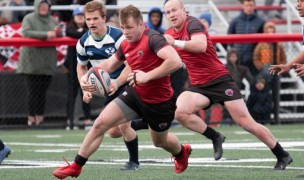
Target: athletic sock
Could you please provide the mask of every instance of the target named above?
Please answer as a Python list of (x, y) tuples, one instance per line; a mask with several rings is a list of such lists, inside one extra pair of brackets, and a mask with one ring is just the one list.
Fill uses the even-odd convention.
[(135, 131), (143, 129), (148, 129), (148, 123), (147, 123), (141, 119), (136, 119), (138, 120), (133, 120), (131, 121), (131, 125), (132, 129), (136, 130)]
[(277, 142), (274, 148), (272, 149), (271, 150), (276, 157), (277, 157), (277, 159), (284, 157), (285, 157), (289, 154), (282, 148), (282, 146)]
[(4, 149), (4, 145), (2, 141), (0, 139), (0, 150), (3, 150)]
[(203, 135), (209, 139), (213, 140), (214, 139), (218, 137), (219, 137), (219, 133), (212, 128), (208, 126), (207, 126), (206, 130), (201, 134)]
[(129, 161), (135, 163), (139, 165), (138, 154), (138, 138), (136, 135), (136, 138), (128, 142), (124, 140), (124, 141), (129, 153)]
[(82, 167), (83, 166), (84, 166), (88, 159), (81, 156), (82, 155), (77, 154), (74, 160), (75, 163)]
[(181, 144), (181, 151), (177, 154), (172, 156), (179, 158), (177, 157), (181, 157), (182, 156), (184, 151), (184, 148)]

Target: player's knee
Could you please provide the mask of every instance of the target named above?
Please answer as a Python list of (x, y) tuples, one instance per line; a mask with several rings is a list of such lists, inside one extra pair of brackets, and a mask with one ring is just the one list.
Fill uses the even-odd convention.
[(108, 126), (103, 123), (101, 123), (97, 121), (96, 121), (93, 126), (92, 129), (98, 132), (100, 132), (100, 134), (105, 134), (109, 128)]
[(185, 111), (181, 110), (176, 110), (175, 113), (175, 119), (176, 119), (181, 123), (185, 122), (187, 120), (188, 116), (188, 115)]
[(118, 129), (120, 128), (113, 128), (109, 130), (107, 131), (109, 132), (107, 132), (110, 137), (113, 138), (118, 138), (122, 137), (122, 134), (120, 130)]
[(177, 109), (176, 108), (175, 114), (175, 118), (178, 119), (183, 119), (184, 117), (185, 112), (183, 110)]
[(160, 148), (164, 146), (164, 145), (163, 141), (160, 141), (154, 140), (153, 143), (154, 146)]
[(238, 122), (238, 125), (245, 130), (249, 132), (252, 132), (252, 127), (253, 129), (256, 123), (252, 118), (245, 116), (244, 117), (240, 117), (241, 120)]

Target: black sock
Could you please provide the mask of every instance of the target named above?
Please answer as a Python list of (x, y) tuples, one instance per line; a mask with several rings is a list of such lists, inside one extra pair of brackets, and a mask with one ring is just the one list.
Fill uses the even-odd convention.
[(141, 119), (136, 119), (138, 120), (132, 120), (131, 125), (131, 126), (135, 131), (143, 129), (148, 129), (148, 123), (147, 123)]
[(203, 135), (209, 139), (213, 140), (214, 139), (218, 137), (219, 137), (219, 133), (212, 128), (208, 126), (207, 126), (206, 130), (201, 134)]
[(4, 149), (4, 145), (2, 141), (0, 139), (0, 150), (3, 150)]
[(139, 165), (138, 156), (138, 139), (136, 135), (136, 138), (128, 142), (124, 140), (124, 141), (129, 153), (129, 161), (135, 163)]
[(181, 144), (181, 151), (177, 154), (172, 156), (179, 158), (177, 157), (181, 157), (182, 156), (184, 151), (184, 148)]
[(285, 157), (289, 154), (282, 148), (282, 146), (277, 142), (274, 148), (272, 149), (271, 150), (276, 157), (277, 157), (277, 159), (284, 157)]
[(83, 166), (84, 166), (88, 159), (81, 156), (82, 155), (77, 154), (74, 160), (78, 165)]

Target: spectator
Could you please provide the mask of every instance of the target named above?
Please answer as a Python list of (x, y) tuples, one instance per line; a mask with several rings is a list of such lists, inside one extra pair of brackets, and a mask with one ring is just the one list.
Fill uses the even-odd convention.
[[(274, 103), (273, 114), (274, 112), (274, 119), (277, 123), (278, 121), (279, 108), (280, 96), (280, 91), (281, 85), (280, 80), (280, 76), (276, 75), (270, 75), (268, 72), (270, 65), (283, 64), (287, 63), (286, 62), (286, 55), (284, 49), (282, 45), (276, 42), (272, 43), (262, 42), (260, 42), (256, 47), (254, 51), (253, 61), (254, 65), (259, 71), (260, 74), (266, 79), (266, 83), (271, 85), (272, 99)], [(264, 26), (264, 33), (269, 33), (271, 34), (276, 32), (276, 27), (274, 23), (272, 22), (267, 22)]]
[[(52, 79), (52, 77), (56, 71), (57, 57), (56, 47), (32, 47), (24, 46), (20, 48), (20, 55), (18, 63), (17, 73), (21, 74), (25, 77), (27, 90), (28, 90), (28, 99), (27, 103), (28, 107), (28, 126), (32, 126), (34, 124), (39, 125), (43, 122), (44, 118), (43, 116), (45, 108), (46, 100), (46, 93)], [(27, 14), (24, 18), (22, 22), (22, 33), (23, 37), (26, 37), (38, 39), (52, 39), (58, 37), (62, 35), (62, 29), (59, 28), (57, 20), (52, 17), (50, 13), (50, 9), (51, 3), (47, 0), (35, 0), (34, 3), (35, 9), (33, 13)]]
[[(236, 50), (234, 49), (230, 49), (227, 54), (227, 62), (226, 67), (230, 73), (233, 79), (240, 90), (245, 88), (244, 87), (243, 82), (242, 82), (244, 78), (248, 81), (250, 85), (254, 82), (254, 79), (250, 71), (247, 66), (241, 65), (240, 64), (240, 59), (238, 54)], [(230, 124), (230, 126), (233, 122), (230, 115), (226, 109), (223, 109), (223, 124)]]
[[(57, 13), (58, 17), (59, 15), (59, 20), (65, 22), (70, 22), (72, 20), (73, 16), (71, 11), (69, 10), (59, 10)], [(55, 0), (55, 4), (58, 5), (69, 5), (73, 4), (73, 0)]]
[(266, 82), (262, 75), (258, 75), (254, 86), (252, 86), (249, 97), (247, 102), (247, 106), (250, 113), (253, 118), (258, 122), (262, 124), (268, 124), (270, 121), (270, 117), (272, 109), (272, 101), (269, 88), (266, 86)]
[(208, 33), (211, 34), (217, 34), (217, 31), (214, 29), (212, 29), (210, 28), (212, 24), (212, 14), (209, 12), (205, 12), (201, 14), (200, 13), (199, 19), (204, 25), (208, 30)]
[(164, 34), (165, 30), (162, 26), (163, 14), (160, 8), (156, 7), (152, 7), (154, 8), (151, 8), (148, 14), (148, 21), (146, 25), (149, 28), (157, 31), (162, 34)]
[[(268, 77), (268, 69), (270, 65), (277, 64), (285, 64), (286, 62), (286, 55), (284, 49), (282, 45), (276, 42), (273, 43), (269, 42), (260, 42), (255, 48), (253, 56), (253, 62), (256, 69), (266, 77), (267, 75)], [(268, 33), (271, 34), (276, 33), (276, 27), (275, 23), (268, 21), (270, 22), (266, 22), (263, 29), (264, 29), (264, 33)], [(270, 78), (265, 79), (268, 81), (269, 79)]]
[(233, 49), (230, 49), (227, 54), (227, 62), (226, 67), (229, 71), (233, 79), (236, 83), (239, 89), (244, 89), (243, 80), (244, 78), (248, 81), (251, 86), (252, 82), (253, 84), (254, 78), (251, 73), (247, 66), (241, 65), (240, 62), (239, 54), (238, 54), (237, 50)]
[[(241, 1), (242, 5), (242, 9), (243, 9), (240, 14), (231, 21), (228, 30), (228, 34), (241, 34), (262, 33), (263, 31), (263, 26), (265, 22), (262, 18), (258, 16), (256, 10), (255, 12), (256, 4), (255, 0), (243, 0)], [(239, 53), (241, 59), (241, 63), (242, 65), (246, 65), (250, 70), (253, 76), (257, 76), (258, 72), (254, 66), (253, 63), (253, 52), (256, 45), (251, 43), (249, 44), (239, 43), (241, 44), (231, 44), (231, 47), (235, 48)]]
[[(66, 69), (68, 82), (68, 88), (67, 109), (68, 125), (70, 125), (70, 129), (73, 129), (74, 111), (76, 98), (79, 91), (82, 104), (82, 107), (84, 115), (84, 124), (86, 125), (90, 125), (93, 123), (91, 119), (90, 109), (90, 105), (82, 101), (83, 94), (82, 93), (79, 83), (76, 70), (77, 64), (76, 47), (74, 46), (69, 46), (68, 48), (66, 57), (65, 62), (63, 65), (64, 69)], [(66, 35), (70, 37), (78, 39), (88, 30), (82, 8), (78, 7), (73, 10), (73, 17), (72, 19), (67, 26), (66, 31)]]
[[(26, 13), (25, 11), (16, 11), (7, 10), (0, 12), (0, 25), (10, 24), (15, 23), (22, 22), (22, 20)], [(7, 0), (9, 1), (5, 1), (1, 6), (24, 6), (26, 5), (24, 1), (25, 0)]]
[[(274, 0), (265, 0), (265, 6), (272, 6), (274, 2)], [(278, 10), (276, 14), (275, 13), (275, 17), (280, 18), (278, 19), (282, 19), (282, 10)], [(269, 18), (269, 11), (265, 10), (267, 11), (264, 11), (264, 16), (265, 14), (266, 18)], [(279, 6), (282, 6), (282, 4), (285, 4), (285, 0), (280, 0), (279, 2)]]

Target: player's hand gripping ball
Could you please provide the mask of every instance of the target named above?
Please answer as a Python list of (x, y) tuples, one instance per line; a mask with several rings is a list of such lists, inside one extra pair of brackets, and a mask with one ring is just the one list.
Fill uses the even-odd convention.
[(110, 91), (111, 83), (111, 79), (108, 73), (104, 70), (98, 67), (93, 67), (89, 69), (88, 74), (88, 83), (94, 85), (95, 89), (96, 90), (92, 93), (95, 95), (101, 97), (105, 97)]

